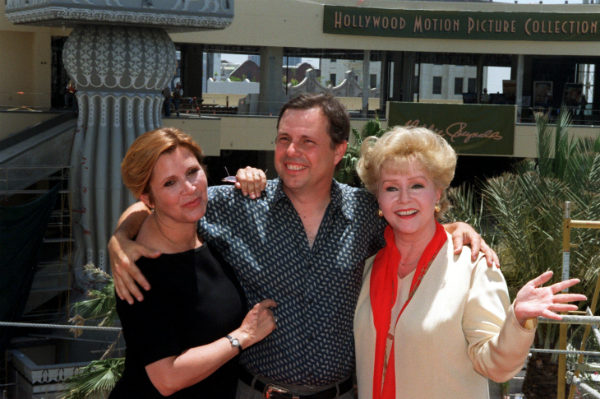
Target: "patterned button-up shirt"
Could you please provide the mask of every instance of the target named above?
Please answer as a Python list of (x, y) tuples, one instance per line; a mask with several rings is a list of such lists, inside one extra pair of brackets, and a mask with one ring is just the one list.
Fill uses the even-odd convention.
[(383, 246), (383, 219), (378, 218), (376, 199), (365, 190), (351, 187), (333, 181), (330, 202), (319, 228), (314, 244), (310, 247), (301, 219), (283, 190), (279, 178), (268, 182), (267, 187), (261, 198), (254, 200), (246, 198), (231, 186), (210, 187), (207, 213), (200, 223), (199, 233), (215, 247), (234, 268), (251, 305), (267, 298), (273, 298), (278, 304), (274, 312), (278, 320), (276, 330), (265, 339), (242, 353), (241, 363), (250, 371), (286, 384), (319, 386), (337, 382), (350, 375), (354, 366), (353, 319), (355, 307), (360, 290), (364, 261)]

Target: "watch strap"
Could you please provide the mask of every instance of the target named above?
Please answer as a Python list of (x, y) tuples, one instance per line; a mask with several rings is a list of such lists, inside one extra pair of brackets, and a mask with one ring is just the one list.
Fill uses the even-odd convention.
[(238, 339), (228, 334), (226, 337), (230, 342), (232, 347), (234, 347), (238, 348), (239, 352), (242, 352), (243, 350), (243, 349)]

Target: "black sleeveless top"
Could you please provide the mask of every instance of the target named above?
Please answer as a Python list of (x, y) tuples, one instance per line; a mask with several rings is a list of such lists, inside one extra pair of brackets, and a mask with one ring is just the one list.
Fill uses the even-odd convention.
[[(149, 379), (145, 370), (145, 366), (163, 358), (180, 354), (187, 349), (211, 343), (239, 327), (246, 313), (246, 307), (242, 292), (230, 267), (205, 244), (199, 248), (178, 254), (165, 254), (156, 259), (141, 258), (136, 263), (152, 287), (150, 291), (144, 291), (144, 300), (130, 305), (117, 297), (117, 311), (121, 320), (126, 346), (125, 372), (108, 398), (162, 398)], [(201, 382), (172, 394), (171, 398), (235, 398), (238, 374), (236, 357)]]

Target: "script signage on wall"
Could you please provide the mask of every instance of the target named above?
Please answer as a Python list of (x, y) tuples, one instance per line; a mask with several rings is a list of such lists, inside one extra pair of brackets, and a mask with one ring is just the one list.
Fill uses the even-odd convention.
[(515, 105), (442, 104), (399, 102), (389, 102), (388, 127), (399, 125), (419, 127), (425, 127), (439, 134), (447, 140), (459, 154), (476, 154), (512, 156), (514, 151), (515, 109)]

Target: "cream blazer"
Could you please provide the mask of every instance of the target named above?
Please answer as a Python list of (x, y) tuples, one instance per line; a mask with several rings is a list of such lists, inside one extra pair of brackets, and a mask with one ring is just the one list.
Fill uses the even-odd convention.
[[(475, 263), (470, 261), (471, 252), (469, 247), (464, 247), (460, 255), (454, 256), (451, 236), (433, 262), (395, 328), (395, 346), (396, 398), (417, 399), (451, 398), (462, 399), (480, 399), (489, 397), (487, 378), (500, 382), (511, 379), (522, 367), (534, 338), (535, 330), (523, 328), (517, 321), (510, 304), (506, 283), (499, 269), (488, 267), (484, 257), (480, 255)], [(354, 325), (359, 399), (371, 399), (374, 361), (375, 331), (370, 302), (370, 279), (374, 256), (366, 262), (362, 288), (355, 312)]]

